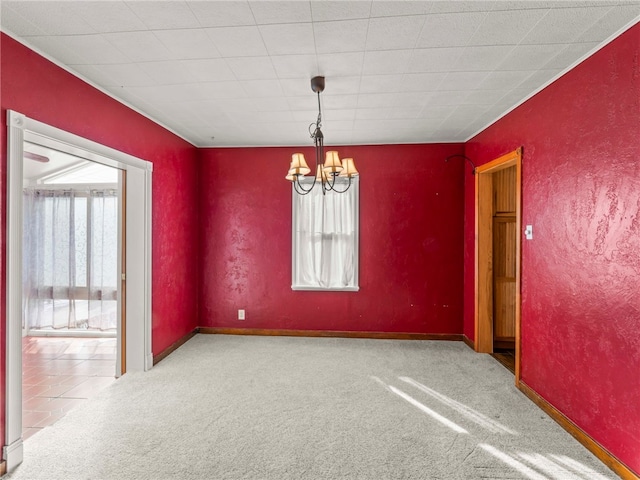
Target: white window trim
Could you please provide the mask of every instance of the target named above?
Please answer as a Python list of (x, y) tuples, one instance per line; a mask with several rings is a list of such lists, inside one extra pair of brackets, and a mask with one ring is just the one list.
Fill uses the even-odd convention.
[[(353, 205), (353, 215), (355, 220), (354, 259), (355, 257), (354, 274), (354, 286), (340, 287), (325, 287), (301, 285), (297, 285), (293, 282), (298, 278), (298, 263), (296, 259), (297, 250), (296, 245), (296, 216), (295, 201), (298, 194), (292, 184), (292, 246), (291, 250), (292, 254), (291, 262), (292, 268), (292, 284), (291, 289), (294, 291), (314, 291), (337, 292), (341, 291), (348, 292), (355, 292), (359, 291), (359, 233), (360, 229), (359, 222), (359, 177), (355, 176), (352, 180), (350, 189), (354, 189), (357, 201)], [(303, 178), (302, 184), (309, 184), (313, 183), (313, 177)], [(317, 182), (313, 188), (321, 189), (321, 185)], [(327, 192), (327, 195), (339, 195), (339, 193), (331, 192)]]

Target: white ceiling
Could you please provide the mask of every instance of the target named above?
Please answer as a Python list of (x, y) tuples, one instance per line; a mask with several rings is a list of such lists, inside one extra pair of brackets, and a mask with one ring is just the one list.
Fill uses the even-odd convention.
[(351, 144), (463, 142), (640, 19), (640, 0), (624, 1), (164, 1), (1, 1), (1, 26), (4, 31), (159, 122), (197, 146), (312, 145), (307, 126), (317, 117), (317, 100), (309, 85), (311, 76), (325, 75), (327, 87), (322, 95), (323, 129), (327, 144)]
[(23, 164), (23, 179), (25, 185), (34, 184), (44, 177), (84, 165), (92, 163), (85, 160), (60, 151), (51, 149), (40, 145), (25, 142), (24, 148), (26, 152), (34, 153), (49, 160), (45, 162), (35, 161), (25, 157)]

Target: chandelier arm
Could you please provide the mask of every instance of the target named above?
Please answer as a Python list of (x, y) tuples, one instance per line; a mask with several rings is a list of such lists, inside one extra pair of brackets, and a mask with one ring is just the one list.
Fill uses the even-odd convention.
[(326, 193), (331, 191), (332, 189), (332, 185), (328, 179), (325, 181), (323, 181), (322, 186), (323, 194), (327, 194)]
[(334, 191), (334, 187), (336, 179), (336, 176), (335, 176), (331, 174), (327, 174), (327, 177), (331, 176), (331, 180), (330, 181), (328, 177), (326, 182), (325, 183), (326, 185), (325, 192)]
[(293, 183), (294, 189), (298, 195), (306, 195), (310, 193), (313, 189), (315, 185), (315, 177), (313, 183), (309, 189), (305, 189), (302, 185), (297, 177), (296, 178)]
[(330, 189), (335, 192), (338, 193), (344, 193), (349, 189), (352, 184), (352, 180), (351, 177), (348, 177), (348, 183), (347, 187), (343, 190), (339, 190), (336, 188), (335, 187), (335, 181), (336, 177), (334, 177), (334, 181)]

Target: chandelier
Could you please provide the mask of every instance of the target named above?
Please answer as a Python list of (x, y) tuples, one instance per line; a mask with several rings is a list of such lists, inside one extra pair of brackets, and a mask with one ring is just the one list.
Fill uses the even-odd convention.
[[(324, 148), (324, 138), (321, 128), (322, 115), (321, 114), (320, 94), (325, 88), (325, 79), (322, 75), (311, 78), (311, 88), (318, 96), (318, 116), (316, 122), (309, 124), (310, 137), (314, 140), (316, 161), (315, 177), (312, 182), (304, 182), (311, 185), (305, 188), (300, 180), (311, 172), (303, 153), (293, 153), (286, 179), (292, 182), (295, 190), (298, 194), (303, 195), (309, 194), (317, 184), (321, 185), (323, 194), (330, 191), (338, 193), (345, 193), (351, 185), (353, 177), (359, 175), (352, 157), (340, 159), (337, 151), (327, 151), (325, 157)], [(324, 157), (324, 164), (321, 163)]]

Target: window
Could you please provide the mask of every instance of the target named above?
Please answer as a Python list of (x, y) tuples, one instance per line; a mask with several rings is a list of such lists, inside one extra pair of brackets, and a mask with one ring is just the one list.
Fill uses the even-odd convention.
[(58, 189), (24, 188), (23, 273), (23, 320), (27, 329), (79, 329), (114, 330), (117, 326), (117, 304), (118, 228), (118, 193), (111, 189)]
[[(293, 215), (292, 230), (293, 239), (292, 270), (292, 290), (327, 290), (358, 291), (359, 185), (359, 177), (353, 177), (351, 187), (344, 193), (328, 192), (324, 195), (320, 185), (316, 185), (308, 195), (298, 195), (292, 188), (292, 211)], [(313, 182), (313, 178), (306, 178), (302, 181), (306, 188)], [(340, 178), (337, 183), (348, 181)], [(339, 184), (339, 188), (344, 188), (345, 184)]]

